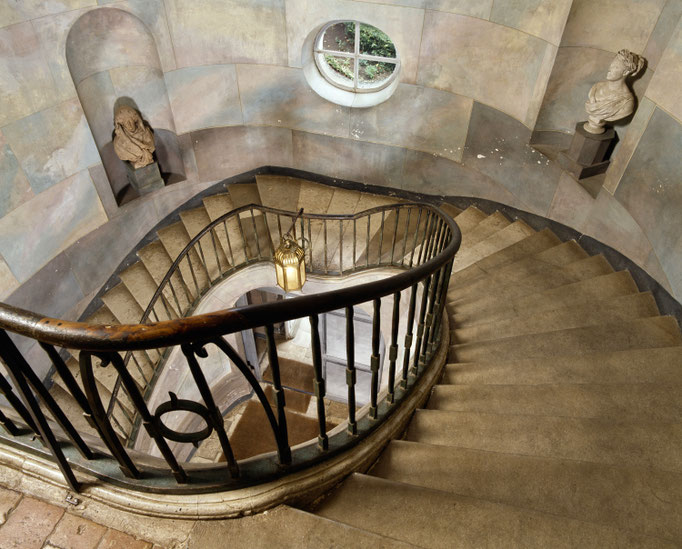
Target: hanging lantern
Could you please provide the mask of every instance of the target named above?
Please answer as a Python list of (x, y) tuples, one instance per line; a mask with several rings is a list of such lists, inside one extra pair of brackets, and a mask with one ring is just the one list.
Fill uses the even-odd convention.
[[(305, 252), (291, 236), (289, 231), (282, 239), (280, 244), (274, 254), (277, 284), (287, 292), (300, 290), (306, 281), (305, 264)], [(292, 228), (303, 210), (301, 209), (292, 224)]]

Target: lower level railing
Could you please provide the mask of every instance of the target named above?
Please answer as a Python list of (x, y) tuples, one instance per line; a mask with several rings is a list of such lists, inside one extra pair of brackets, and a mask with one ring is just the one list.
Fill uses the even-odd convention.
[[(293, 220), (295, 213), (251, 206), (227, 214), (198, 234), (179, 256), (159, 288), (139, 325), (94, 325), (47, 318), (0, 303), (0, 356), (7, 372), (0, 376), (0, 390), (7, 401), (0, 411), (0, 420), (6, 432), (1, 441), (38, 453), (50, 452), (73, 491), (81, 489), (73, 468), (92, 473), (104, 481), (141, 490), (163, 492), (206, 492), (258, 483), (309, 466), (352, 446), (370, 433), (399, 406), (419, 378), (442, 339), (441, 321), (453, 258), (462, 239), (456, 224), (440, 210), (430, 205), (408, 203), (378, 208), (350, 216), (318, 216), (302, 214), (296, 239), (307, 247), (308, 273), (340, 278), (356, 271), (392, 267), (396, 275), (323, 293), (187, 317), (183, 314), (192, 310), (209, 288), (250, 264), (271, 262), (283, 216)], [(301, 317), (310, 323), (313, 385), (316, 402), (317, 440), (292, 447), (287, 421), (287, 408), (274, 329), (275, 324)], [(223, 419), (226, 403), (220, 400), (203, 364), (210, 351), (220, 353), (247, 382), (261, 406), (277, 451), (241, 461), (237, 460)], [(320, 315), (337, 309), (345, 312), (347, 415), (346, 424), (329, 431), (325, 408), (326, 382), (323, 367), (319, 323)], [(146, 357), (154, 366), (154, 380), (169, 349), (180, 348), (196, 400), (171, 392), (168, 399), (151, 409), (148, 398), (153, 388), (138, 377), (130, 357)], [(354, 306), (372, 310), (369, 390), (370, 402), (359, 410), (356, 405), (357, 379)], [(274, 401), (269, 403), (258, 375), (230, 339), (231, 334), (256, 328), (264, 328)], [(19, 350), (22, 337), (37, 341), (49, 358), (73, 401), (69, 409), (59, 404)], [(225, 463), (203, 465), (182, 463), (176, 456), (178, 444), (198, 444), (212, 435), (218, 439)], [(153, 441), (162, 460), (133, 450), (127, 444), (130, 431), (121, 427), (124, 413), (130, 426), (138, 421)], [(202, 428), (187, 433), (170, 426), (169, 416), (180, 413), (198, 416)], [(115, 393), (107, 400), (98, 381), (103, 375), (116, 377)], [(200, 246), (208, 240), (215, 246), (216, 264), (211, 269)], [(70, 370), (63, 357), (64, 349), (78, 357), (79, 371)], [(382, 338), (386, 339), (386, 367), (382, 369), (380, 348)], [(245, 217), (254, 223), (250, 233), (241, 225)], [(181, 288), (186, 297), (183, 305), (177, 297)], [(160, 308), (168, 313), (165, 321), (158, 316)], [(330, 233), (338, 243), (330, 247)], [(189, 282), (197, 284), (192, 292), (187, 287)], [(236, 234), (229, 224), (239, 225)], [(240, 253), (244, 261), (233, 259)]]

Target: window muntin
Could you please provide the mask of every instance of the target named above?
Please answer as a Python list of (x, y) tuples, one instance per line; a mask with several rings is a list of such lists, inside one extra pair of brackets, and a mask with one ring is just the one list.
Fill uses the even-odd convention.
[(317, 67), (326, 80), (338, 88), (354, 92), (369, 92), (381, 90), (390, 84), (396, 77), (399, 71), (400, 61), (395, 46), (388, 36), (376, 27), (356, 21), (333, 21), (324, 26), (319, 33), (314, 43), (314, 56)]

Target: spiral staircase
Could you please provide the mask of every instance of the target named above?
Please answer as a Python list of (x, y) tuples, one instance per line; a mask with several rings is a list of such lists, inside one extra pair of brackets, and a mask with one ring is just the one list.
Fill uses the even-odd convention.
[[(401, 439), (390, 442), (369, 470), (354, 473), (323, 498), (299, 508), (283, 505), (259, 515), (224, 521), (197, 521), (188, 537), (177, 539), (177, 546), (207, 549), (222, 546), (228, 538), (232, 547), (675, 547), (682, 545), (682, 354), (680, 329), (674, 317), (661, 316), (652, 294), (640, 292), (629, 271), (616, 272), (602, 255), (591, 256), (574, 240), (563, 242), (549, 229), (537, 231), (521, 220), (511, 220), (498, 211), (489, 215), (472, 205), (462, 211), (445, 202), (439, 206), (455, 219), (462, 233), (462, 244), (453, 264), (446, 307), (451, 334), (447, 364), (424, 406), (416, 411)], [(352, 213), (401, 199), (322, 185), (299, 178), (257, 175), (255, 184), (230, 184), (224, 193), (205, 197), (201, 206), (182, 212), (178, 221), (158, 231), (158, 238), (138, 251), (139, 260), (118, 274), (120, 281), (101, 295), (102, 306), (85, 320), (99, 324), (137, 323), (174, 258), (209, 222), (236, 208), (251, 204), (323, 214)], [(55, 375), (51, 393), (84, 432), (90, 429), (61, 379)], [(116, 379), (106, 368), (98, 370), (97, 385), (104, 400), (111, 396)], [(155, 357), (140, 357), (136, 380), (142, 388), (152, 377)], [(133, 411), (112, 408), (121, 436), (130, 431)], [(267, 226), (258, 221), (250, 236), (264, 246), (272, 245)], [(160, 318), (182, 316), (182, 312), (171, 306), (156, 311)], [(218, 264), (230, 256), (222, 238), (216, 252)], [(66, 362), (76, 379), (80, 376), (76, 354)], [(181, 274), (190, 297), (194, 283), (187, 272)], [(384, 236), (373, 232), (368, 249)], [(332, 261), (344, 252), (337, 249), (330, 252)], [(253, 248), (231, 253), (254, 254)]]

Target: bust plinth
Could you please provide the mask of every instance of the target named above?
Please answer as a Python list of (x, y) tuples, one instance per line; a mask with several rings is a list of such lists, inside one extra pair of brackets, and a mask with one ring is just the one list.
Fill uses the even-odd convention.
[(606, 159), (609, 148), (616, 136), (614, 129), (610, 128), (599, 134), (590, 133), (583, 128), (585, 122), (579, 122), (576, 126), (575, 134), (568, 150), (559, 154), (559, 162), (563, 169), (569, 172), (578, 179), (582, 179), (604, 173), (608, 167), (610, 161)]
[(164, 183), (157, 162), (153, 162), (143, 167), (135, 169), (128, 161), (126, 164), (128, 180), (134, 189), (143, 195), (164, 187)]

